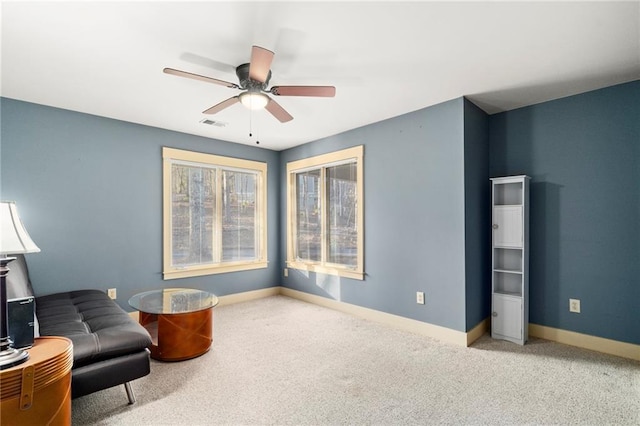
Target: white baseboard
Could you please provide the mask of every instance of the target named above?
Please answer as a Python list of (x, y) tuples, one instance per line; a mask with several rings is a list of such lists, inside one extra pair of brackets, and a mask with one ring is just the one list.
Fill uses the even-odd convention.
[(470, 346), (474, 342), (486, 333), (490, 331), (490, 318), (488, 317), (476, 325), (473, 329), (466, 333), (467, 337), (467, 342), (466, 346)]
[(245, 292), (227, 295), (218, 297), (219, 301), (218, 306), (222, 306), (227, 305), (249, 301), (281, 294), (281, 287), (271, 287), (268, 288)]
[(461, 346), (467, 346), (467, 333), (399, 316), (330, 299), (282, 287), (280, 287), (280, 294), (300, 300), (326, 307), (363, 318), (395, 327), (410, 332)]
[(540, 325), (534, 324), (529, 324), (529, 335), (535, 337), (553, 341), (564, 344), (569, 345), (604, 353), (634, 360), (640, 361), (640, 345), (633, 344), (579, 333)]
[[(219, 306), (227, 305), (249, 301), (271, 296), (282, 295), (318, 305), (381, 323), (414, 333), (461, 346), (469, 346), (484, 334), (490, 330), (490, 318), (485, 319), (468, 332), (463, 332), (355, 305), (283, 287), (271, 287), (269, 288), (233, 294), (219, 297)], [(640, 361), (640, 345), (623, 342), (535, 324), (529, 324), (529, 336), (536, 337), (560, 343), (630, 359)], [(139, 313), (135, 311), (128, 314), (138, 322)]]

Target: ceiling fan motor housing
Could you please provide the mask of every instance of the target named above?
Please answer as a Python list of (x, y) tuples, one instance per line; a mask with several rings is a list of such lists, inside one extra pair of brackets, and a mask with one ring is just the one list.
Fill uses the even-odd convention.
[(272, 74), (270, 70), (264, 83), (254, 80), (249, 77), (249, 70), (250, 64), (246, 63), (241, 65), (236, 68), (236, 74), (238, 78), (240, 84), (240, 88), (244, 90), (257, 91), (264, 91), (268, 85), (270, 79)]

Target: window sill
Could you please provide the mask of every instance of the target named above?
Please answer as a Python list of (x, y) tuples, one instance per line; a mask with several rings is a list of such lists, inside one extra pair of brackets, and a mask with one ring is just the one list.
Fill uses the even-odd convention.
[(358, 280), (364, 280), (364, 272), (357, 271), (338, 267), (327, 266), (291, 261), (287, 261), (287, 267), (291, 269), (295, 269), (303, 271), (310, 272), (320, 273)]
[(213, 267), (207, 266), (209, 267), (187, 267), (183, 269), (176, 269), (169, 271), (163, 271), (163, 279), (167, 280), (200, 276), (224, 273), (233, 272), (244, 271), (267, 268), (269, 262), (265, 261), (259, 261), (259, 262), (231, 264)]

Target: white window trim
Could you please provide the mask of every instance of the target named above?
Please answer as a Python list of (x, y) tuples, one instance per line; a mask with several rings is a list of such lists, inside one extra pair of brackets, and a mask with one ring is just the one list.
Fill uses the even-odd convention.
[[(350, 148), (287, 163), (287, 257), (286, 264), (288, 268), (340, 276), (360, 280), (364, 280), (364, 208), (363, 195), (364, 191), (363, 172), (363, 145)], [(295, 175), (306, 170), (328, 167), (348, 162), (355, 159), (357, 163), (356, 171), (357, 187), (357, 226), (358, 230), (357, 243), (357, 265), (355, 269), (336, 264), (304, 261), (295, 258), (296, 212)], [(322, 205), (326, 205), (326, 191), (321, 191)], [(324, 243), (322, 247), (323, 252), (327, 249)]]
[[(251, 270), (264, 268), (268, 267), (267, 256), (267, 163), (227, 157), (163, 147), (162, 153), (163, 157), (163, 276), (165, 280), (239, 271)], [(185, 162), (206, 167), (219, 166), (228, 169), (237, 169), (257, 172), (256, 187), (259, 193), (255, 203), (259, 219), (257, 224), (259, 235), (259, 255), (257, 260), (247, 261), (226, 262), (204, 265), (195, 265), (176, 267), (172, 266), (172, 249), (171, 180), (171, 164)]]

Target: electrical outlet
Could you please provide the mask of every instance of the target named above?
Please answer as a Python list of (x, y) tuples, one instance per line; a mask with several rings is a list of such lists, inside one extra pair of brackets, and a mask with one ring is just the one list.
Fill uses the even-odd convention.
[(284, 268), (284, 277), (288, 277), (288, 268)]
[(572, 312), (576, 313), (580, 313), (580, 300), (578, 299), (569, 299), (569, 311)]
[(116, 299), (117, 297), (117, 292), (116, 288), (109, 288), (107, 292), (108, 296), (112, 299)]
[(416, 303), (419, 304), (423, 304), (425, 303), (424, 298), (424, 292), (417, 292), (416, 295)]

